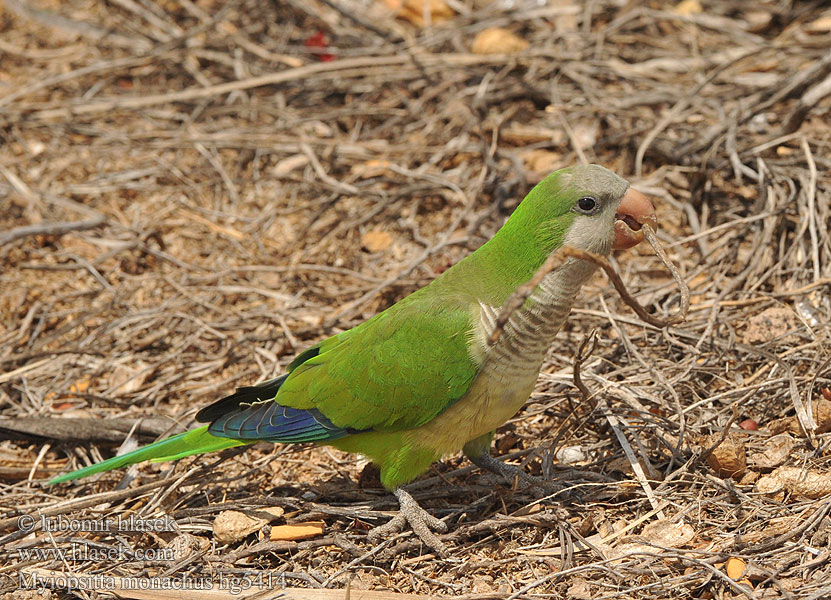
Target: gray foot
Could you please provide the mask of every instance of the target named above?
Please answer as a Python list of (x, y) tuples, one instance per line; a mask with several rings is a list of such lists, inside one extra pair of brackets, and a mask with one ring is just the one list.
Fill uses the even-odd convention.
[[(493, 457), (488, 453), (484, 453), (474, 457), (469, 457), (472, 462), (479, 467), (492, 472), (503, 477), (512, 484), (516, 481), (524, 486), (539, 488), (549, 494), (556, 494), (563, 495), (563, 491), (567, 489), (567, 485), (560, 482), (556, 482), (533, 476), (528, 474), (518, 467), (506, 463)], [(570, 496), (574, 494), (566, 494)]]
[(376, 544), (384, 538), (401, 532), (404, 528), (408, 524), (423, 543), (435, 551), (443, 558), (450, 554), (446, 546), (431, 530), (442, 532), (447, 532), (447, 525), (424, 510), (410, 494), (402, 488), (394, 490), (394, 495), (398, 498), (400, 507), (399, 514), (386, 524), (374, 528), (368, 532), (369, 541)]

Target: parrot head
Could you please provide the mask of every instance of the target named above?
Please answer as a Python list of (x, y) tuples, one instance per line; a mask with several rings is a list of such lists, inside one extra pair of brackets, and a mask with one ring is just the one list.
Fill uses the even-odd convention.
[(657, 219), (653, 205), (646, 196), (630, 187), (629, 183), (611, 171), (599, 165), (581, 165), (557, 171), (541, 182), (529, 197), (536, 205), (535, 209), (548, 214), (539, 215), (541, 226), (538, 232), (546, 246), (553, 250), (563, 244), (598, 254), (607, 255), (613, 250), (631, 248), (644, 240), (642, 226), (647, 223), (653, 228), (657, 227)]

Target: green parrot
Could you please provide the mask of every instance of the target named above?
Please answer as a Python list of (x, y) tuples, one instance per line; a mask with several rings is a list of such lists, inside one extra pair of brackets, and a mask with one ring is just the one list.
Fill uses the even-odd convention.
[(401, 510), (392, 521), (374, 530), (374, 537), (409, 526), (429, 546), (443, 554), (445, 546), (431, 530), (446, 531), (446, 525), (422, 509), (403, 486), (423, 474), (434, 461), (460, 450), (477, 465), (511, 479), (537, 480), (489, 455), (493, 433), (522, 407), (533, 390), (546, 353), (581, 288), (597, 267), (591, 262), (572, 258), (544, 277), (527, 301), (511, 316), (495, 344), (487, 343), (503, 304), (559, 248), (565, 245), (602, 255), (638, 244), (643, 238), (641, 225), (658, 223), (651, 202), (613, 172), (598, 165), (582, 165), (556, 171), (535, 186), (493, 238), (431, 282), (360, 325), (327, 338), (299, 354), (280, 377), (242, 388), (198, 412), (195, 419), (206, 425), (55, 478), (50, 483), (60, 483), (147, 460), (166, 461), (261, 441), (324, 444), (368, 457), (379, 467), (382, 484), (397, 496)]

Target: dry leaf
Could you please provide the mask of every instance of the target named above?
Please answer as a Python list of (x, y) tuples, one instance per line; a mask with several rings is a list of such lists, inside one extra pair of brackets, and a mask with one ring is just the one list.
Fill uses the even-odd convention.
[(116, 395), (133, 393), (141, 389), (151, 372), (148, 368), (148, 363), (138, 360), (134, 367), (123, 364), (119, 364), (114, 370), (109, 378), (109, 393), (115, 393)]
[(751, 582), (747, 577), (740, 579), (738, 578), (747, 573), (747, 564), (741, 558), (735, 557), (730, 557), (725, 564), (725, 570), (728, 576), (739, 584), (746, 586), (753, 590), (753, 586)]
[[(821, 434), (831, 431), (831, 402), (823, 396), (813, 402), (811, 411), (814, 421), (817, 425), (816, 433)], [(796, 416), (773, 420), (767, 426), (768, 430), (774, 434), (789, 432), (799, 436), (803, 435), (802, 429)]]
[(795, 440), (789, 434), (775, 435), (766, 441), (764, 451), (754, 453), (749, 456), (751, 462), (756, 468), (766, 469), (772, 469), (781, 465), (787, 460), (795, 444)]
[(684, 15), (699, 14), (703, 12), (703, 8), (699, 0), (683, 0), (673, 8), (673, 12), (680, 15)]
[(567, 446), (557, 449), (555, 457), (558, 462), (562, 464), (574, 464), (586, 461), (587, 459), (585, 449), (581, 446)]
[(751, 470), (747, 470), (744, 474), (739, 481), (739, 485), (752, 485), (757, 481), (760, 476), (759, 472)]
[(567, 590), (565, 597), (576, 600), (592, 600), (593, 596), (590, 585), (585, 579), (579, 578), (575, 578)]
[(212, 527), (215, 541), (222, 544), (236, 542), (257, 531), (274, 519), (281, 516), (284, 511), (279, 507), (269, 507), (261, 510), (261, 512), (272, 514), (272, 518), (250, 516), (241, 512), (232, 510), (222, 511), (215, 519)]
[(70, 385), (68, 390), (70, 394), (82, 394), (86, 392), (90, 387), (91, 379), (89, 376), (85, 376), (80, 379), (74, 383)]
[(325, 529), (325, 523), (322, 521), (311, 521), (309, 522), (276, 526), (272, 528), (270, 536), (270, 541), (286, 541), (306, 539), (322, 535)]
[(485, 29), (478, 33), (473, 42), (472, 47), (472, 52), (476, 54), (508, 54), (520, 52), (524, 50), (528, 47), (529, 43), (507, 29), (494, 27)]
[(758, 492), (766, 494), (773, 494), (776, 499), (784, 496), (783, 492), (787, 491), (793, 495), (810, 499), (816, 499), (831, 494), (831, 474), (814, 470), (806, 470), (799, 467), (781, 466), (771, 473), (760, 478), (756, 486)]
[(584, 515), (582, 520), (577, 526), (577, 530), (580, 535), (584, 537), (588, 537), (592, 532), (596, 531), (595, 522), (595, 516), (589, 512), (588, 514)]
[(695, 532), (692, 527), (682, 521), (675, 523), (668, 519), (662, 519), (645, 525), (641, 533), (641, 537), (659, 546), (677, 548), (687, 545), (695, 536)]
[(526, 516), (539, 513), (543, 511), (544, 509), (541, 503), (531, 503), (520, 508), (512, 513), (511, 512), (511, 516)]
[(448, 6), (444, 0), (384, 0), (388, 7), (394, 11), (397, 17), (406, 20), (419, 27), (426, 26), (425, 15), (428, 17), (431, 24), (439, 23), (450, 20), (455, 16), (455, 12)]
[(392, 242), (392, 238), (391, 234), (385, 231), (373, 230), (365, 233), (362, 237), (362, 246), (371, 252), (376, 252), (385, 250), (389, 248)]
[[(746, 454), (743, 440), (738, 436), (734, 434), (729, 434), (725, 440), (718, 446), (714, 449), (707, 459), (708, 463), (719, 476), (724, 477), (731, 477), (734, 479), (739, 480), (746, 470)], [(705, 441), (706, 447), (718, 440), (719, 434), (714, 434)]]
[(521, 155), (524, 164), (527, 169), (535, 174), (538, 178), (545, 174), (553, 172), (562, 165), (563, 158), (561, 154), (550, 151), (537, 149), (526, 152)]
[[(489, 575), (477, 575), (472, 578), (471, 588), (472, 595), (476, 596), (481, 595), (490, 595), (497, 591), (496, 590), (493, 585), (493, 577)], [(394, 596), (391, 600), (394, 600)], [(402, 600), (406, 600), (403, 597)]]
[(299, 154), (280, 160), (271, 170), (272, 176), (276, 178), (282, 177), (293, 171), (306, 166), (309, 162), (309, 158), (304, 154)]
[(831, 400), (828, 400), (824, 395), (812, 404), (812, 415), (817, 426), (816, 433), (826, 433), (831, 431)]
[(742, 559), (735, 557), (730, 557), (726, 563), (726, 574), (732, 579), (736, 580), (743, 575), (746, 569), (746, 563)]

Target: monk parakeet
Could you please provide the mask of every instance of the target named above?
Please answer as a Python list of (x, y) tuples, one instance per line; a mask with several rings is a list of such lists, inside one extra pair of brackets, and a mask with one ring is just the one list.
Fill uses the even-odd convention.
[(495, 344), (487, 344), (501, 308), (515, 290), (530, 279), (551, 254), (564, 245), (603, 255), (641, 242), (641, 224), (657, 222), (651, 202), (616, 174), (598, 165), (583, 165), (556, 171), (534, 187), (494, 237), (427, 285), (360, 325), (319, 342), (296, 357), (281, 377), (243, 388), (196, 413), (196, 421), (208, 424), (59, 477), (50, 483), (63, 482), (147, 460), (164, 461), (261, 441), (324, 444), (366, 456), (379, 466), (382, 484), (398, 497), (402, 512), (382, 529), (399, 529), (407, 522), (428, 545), (442, 552), (443, 544), (430, 529), (445, 529), (445, 524), (422, 510), (403, 486), (417, 478), (442, 456), (462, 450), (475, 464), (509, 477), (530, 478), (521, 471), (489, 456), (493, 432), (519, 410), (531, 394), (549, 346), (567, 316), (582, 285), (596, 270), (594, 263), (572, 258), (544, 277), (528, 300), (512, 315)]

